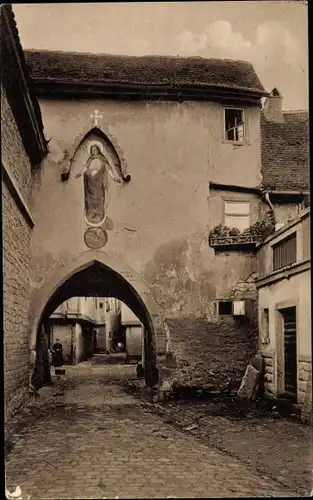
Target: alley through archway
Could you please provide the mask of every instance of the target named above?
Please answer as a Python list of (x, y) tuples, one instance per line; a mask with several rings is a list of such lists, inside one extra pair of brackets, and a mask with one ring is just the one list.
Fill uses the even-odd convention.
[(6, 487), (10, 492), (20, 485), (24, 497), (33, 499), (78, 498), (164, 498), (173, 496), (178, 498), (288, 496), (277, 483), (252, 471), (239, 461), (202, 443), (194, 437), (180, 431), (164, 421), (133, 395), (126, 391), (123, 382), (136, 376), (135, 366), (123, 364), (96, 364), (91, 360), (67, 367), (65, 376), (54, 378), (54, 388), (42, 388), (40, 402), (35, 403), (38, 419), (30, 426), (26, 426), (22, 431), (7, 459), (6, 472)]

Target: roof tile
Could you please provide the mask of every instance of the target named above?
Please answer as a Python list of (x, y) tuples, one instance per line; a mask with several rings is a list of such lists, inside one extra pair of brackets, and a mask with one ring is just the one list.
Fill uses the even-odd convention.
[(261, 158), (262, 164), (261, 168), (263, 180), (262, 183), (264, 188), (282, 191), (309, 190), (309, 117), (307, 111), (288, 111), (283, 113), (284, 122), (280, 123), (268, 120), (261, 113)]
[(40, 50), (26, 50), (25, 55), (33, 80), (56, 81), (71, 83), (124, 84), (152, 86), (159, 85), (206, 87), (217, 87), (251, 91), (263, 94), (265, 91), (251, 63), (246, 62), (222, 59), (208, 59), (196, 57), (143, 56), (139, 57), (120, 55), (96, 54)]

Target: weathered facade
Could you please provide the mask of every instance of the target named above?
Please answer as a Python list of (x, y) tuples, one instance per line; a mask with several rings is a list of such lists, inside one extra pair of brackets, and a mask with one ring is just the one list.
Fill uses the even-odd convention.
[(267, 395), (271, 397), (287, 397), (300, 406), (304, 404), (306, 393), (311, 391), (308, 382), (312, 368), (312, 351), (310, 273), (310, 211), (307, 207), (296, 218), (268, 237), (260, 246), (258, 250), (258, 270), (259, 278), (257, 284), (259, 300), (259, 349), (265, 361), (265, 390)]
[(10, 6), (1, 6), (1, 118), (2, 126), (1, 143), (2, 187), (3, 240), (4, 338), (4, 395), (5, 415), (6, 419), (24, 402), (28, 394), (29, 376), (29, 285), (31, 258), (30, 242), (34, 224), (31, 206), (31, 193), (33, 173), (44, 157), (46, 149), (41, 116), (36, 98), (28, 82), (27, 70), (12, 11)]
[[(49, 207), (37, 225), (32, 244), (33, 264), (32, 287), (38, 290), (54, 268), (88, 249), (84, 240), (85, 221), (83, 216), (84, 196), (82, 183), (75, 179), (87, 158), (86, 147), (88, 140), (112, 141), (115, 151), (108, 154), (117, 156), (124, 173), (131, 176), (131, 181), (124, 185), (110, 184), (108, 190), (109, 199), (107, 213), (110, 220), (106, 228), (108, 240), (99, 252), (116, 256), (130, 268), (149, 286), (153, 300), (166, 317), (194, 314), (215, 315), (216, 298), (226, 298), (239, 281), (245, 281), (255, 270), (255, 259), (240, 252), (219, 256), (208, 244), (208, 233), (218, 219), (216, 192), (211, 196), (209, 181), (228, 184), (234, 177), (237, 185), (252, 189), (261, 182), (260, 99), (265, 93), (252, 67), (243, 62), (177, 58), (128, 58), (28, 51), (27, 58), (39, 97), (49, 143), (49, 155), (43, 165), (34, 195), (34, 210), (36, 214), (43, 213), (43, 206)], [(239, 107), (245, 124), (243, 137), (227, 137), (225, 128), (226, 112), (234, 112)], [(259, 219), (258, 198), (254, 195), (251, 211), (250, 224)], [(103, 117), (94, 119), (96, 109)], [(63, 66), (62, 75), (55, 68)], [(157, 346), (161, 351), (164, 338)], [(53, 219), (53, 227), (46, 223)], [(66, 98), (71, 88), (71, 99)], [(72, 242), (63, 237), (66, 233)]]
[[(269, 178), (271, 170), (279, 180), (279, 165), (273, 169), (269, 143), (272, 127), (282, 135), (290, 119), (272, 112), (278, 101), (272, 94), (261, 113), (261, 98), (267, 95), (252, 66), (246, 62), (197, 58), (133, 57), (67, 53), (43, 51), (26, 51), (26, 61), (40, 106), (27, 86), (27, 75), (21, 47), (17, 61), (10, 46), (5, 46), (5, 69), (2, 96), (4, 125), (7, 131), (3, 148), (5, 220), (5, 350), (13, 356), (7, 369), (20, 374), (9, 387), (8, 394), (19, 393), (21, 376), (25, 384), (29, 365), (26, 344), (36, 360), (32, 383), (38, 388), (45, 382), (47, 359), (44, 331), (51, 315), (59, 305), (73, 297), (113, 297), (125, 303), (134, 313), (143, 327), (143, 347), (147, 383), (153, 386), (157, 382), (156, 355), (165, 351), (164, 318), (175, 320), (191, 316), (221, 323), (223, 335), (216, 329), (215, 348), (210, 350), (210, 360), (219, 353), (220, 364), (216, 371), (222, 371), (224, 355), (231, 366), (237, 365), (239, 349), (232, 348), (237, 337), (240, 347), (240, 369), (232, 369), (231, 377), (238, 378), (248, 358), (257, 348), (255, 331), (236, 330), (235, 316), (245, 316), (256, 324), (257, 274), (256, 245), (277, 222), (285, 220), (286, 207), (293, 212), (306, 195), (301, 172), (306, 168), (305, 158), (301, 158), (297, 187), (285, 196)], [(20, 252), (11, 257), (13, 236), (17, 245), (24, 245)], [(191, 340), (185, 343), (185, 350), (194, 357), (196, 352)], [(42, 130), (41, 112), (48, 141), (48, 155), (43, 159), (47, 147)], [(20, 328), (20, 351), (14, 338), (15, 330)], [(0, 41), (5, 44), (13, 38), (9, 31)], [(74, 333), (81, 348), (82, 331)], [(20, 316), (16, 312), (17, 299), (22, 304)], [(17, 317), (21, 319), (21, 327), (13, 324)], [(225, 384), (229, 382), (227, 373), (223, 373)], [(174, 330), (172, 337), (181, 342)], [(110, 345), (105, 331), (106, 347)]]

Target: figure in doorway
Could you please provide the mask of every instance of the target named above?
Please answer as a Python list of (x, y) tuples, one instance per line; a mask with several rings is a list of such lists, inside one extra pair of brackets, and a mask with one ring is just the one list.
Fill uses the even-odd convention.
[(101, 224), (105, 219), (105, 209), (108, 184), (108, 175), (117, 183), (129, 182), (130, 176), (124, 177), (120, 169), (116, 167), (114, 172), (113, 168), (105, 157), (100, 149), (99, 145), (92, 143), (89, 150), (90, 155), (83, 170), (74, 177), (78, 178), (84, 175), (85, 208), (85, 214), (87, 222), (93, 225)]
[(53, 358), (52, 362), (53, 366), (58, 368), (59, 367), (63, 366), (64, 362), (63, 357), (63, 347), (58, 338), (56, 341), (53, 346)]

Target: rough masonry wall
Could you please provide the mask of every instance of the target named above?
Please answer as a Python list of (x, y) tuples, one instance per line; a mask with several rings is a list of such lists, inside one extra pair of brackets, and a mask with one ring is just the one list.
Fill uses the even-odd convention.
[(6, 186), (2, 182), (3, 236), (3, 243), (4, 257), (3, 264), (4, 316), (4, 354), (5, 410), (8, 415), (24, 402), (28, 391), (29, 369), (29, 327), (28, 323), (29, 301), (29, 287), (28, 278), (30, 257), (29, 250), (31, 231), (19, 210)]
[(20, 134), (5, 93), (4, 89), (1, 86), (1, 124), (3, 133), (1, 135), (1, 160), (5, 166), (9, 169), (17, 183), (19, 189), (25, 200), (29, 202), (32, 182), (31, 171), (31, 167), (21, 139)]
[[(24, 402), (28, 394), (29, 372), (29, 286), (30, 246), (31, 230), (7, 186), (2, 181), (3, 238), (3, 246), (4, 254), (3, 263), (4, 315), (4, 393), (5, 415), (6, 420)], [(29, 199), (31, 180), (31, 168), (3, 89), (1, 93), (2, 115), (2, 133), (1, 137), (2, 155), (2, 162), (10, 171), (26, 201)]]
[[(298, 402), (301, 406), (305, 404), (306, 397), (310, 397), (309, 390), (309, 386), (308, 388), (310, 376), (312, 375), (312, 362), (309, 355), (307, 356), (299, 356), (298, 361), (299, 372), (298, 389)], [(312, 391), (311, 393), (311, 402), (312, 400)]]
[(221, 318), (219, 322), (211, 322), (204, 318), (189, 317), (177, 319), (168, 319), (166, 323), (169, 329), (171, 349), (177, 358), (178, 367), (174, 372), (177, 386), (196, 387), (219, 391), (228, 390), (238, 390), (242, 378), (249, 360), (256, 354), (258, 340), (257, 329), (250, 321), (240, 322), (230, 318)]

